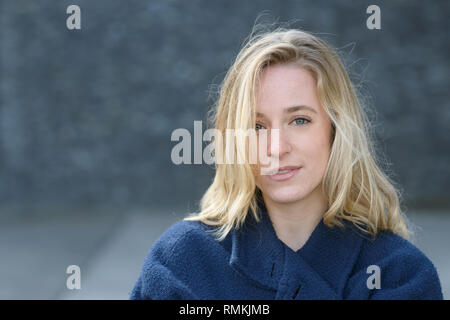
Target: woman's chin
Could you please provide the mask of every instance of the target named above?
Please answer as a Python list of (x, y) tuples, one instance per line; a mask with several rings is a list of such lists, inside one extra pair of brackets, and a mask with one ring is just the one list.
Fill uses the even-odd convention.
[(279, 191), (271, 193), (268, 194), (268, 196), (272, 202), (287, 204), (295, 202), (300, 200), (303, 198), (303, 194), (299, 191), (295, 192), (286, 192), (288, 191), (282, 192), (282, 190), (279, 190)]

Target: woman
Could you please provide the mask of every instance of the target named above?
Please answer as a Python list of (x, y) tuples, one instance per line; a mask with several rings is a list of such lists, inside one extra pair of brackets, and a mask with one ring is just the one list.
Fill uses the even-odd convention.
[(261, 152), (262, 133), (277, 132), (277, 140), (271, 135), (267, 143), (267, 155), (279, 165), (263, 173), (264, 166), (259, 156), (256, 164), (249, 161), (249, 150), (245, 140), (237, 139), (233, 145), (226, 139), (224, 146), (225, 153), (246, 151), (244, 163), (216, 163), (216, 176), (201, 200), (201, 210), (172, 226), (156, 241), (146, 258), (140, 275), (130, 295), (130, 299), (442, 299), (440, 281), (433, 263), (408, 240), (409, 234), (399, 203), (398, 191), (377, 164), (368, 129), (368, 122), (346, 71), (337, 55), (325, 42), (310, 34), (298, 30), (279, 28), (275, 31), (253, 35), (241, 51), (224, 79), (214, 113), (215, 128), (224, 135), (227, 129), (255, 129), (258, 137), (258, 156)]

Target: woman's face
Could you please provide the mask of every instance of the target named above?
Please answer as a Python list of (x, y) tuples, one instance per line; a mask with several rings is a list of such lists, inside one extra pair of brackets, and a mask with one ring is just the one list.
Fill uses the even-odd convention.
[[(269, 175), (261, 174), (261, 169), (256, 172), (256, 184), (261, 190), (266, 200), (278, 203), (292, 203), (320, 193), (320, 185), (326, 169), (329, 157), (331, 144), (331, 124), (328, 116), (319, 102), (315, 80), (309, 71), (291, 64), (278, 64), (267, 67), (263, 72), (258, 94), (256, 130), (267, 129), (268, 144), (267, 157), (278, 157), (279, 166), (275, 170), (288, 166), (294, 169), (282, 174)], [(270, 129), (279, 129), (279, 145), (270, 140)]]

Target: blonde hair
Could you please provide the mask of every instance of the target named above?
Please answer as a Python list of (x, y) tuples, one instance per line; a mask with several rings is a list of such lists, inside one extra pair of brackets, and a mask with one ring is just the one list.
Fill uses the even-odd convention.
[[(324, 223), (328, 226), (343, 226), (342, 220), (351, 221), (358, 229), (375, 237), (379, 231), (388, 230), (406, 239), (410, 238), (406, 223), (406, 218), (400, 208), (399, 193), (390, 179), (378, 166), (370, 133), (367, 117), (358, 98), (354, 87), (339, 57), (333, 49), (322, 40), (306, 32), (278, 27), (273, 31), (267, 31), (257, 34), (251, 34), (247, 43), (243, 46), (221, 84), (219, 96), (214, 105), (212, 118), (215, 128), (225, 136), (226, 129), (243, 129), (255, 128), (256, 94), (262, 72), (267, 65), (293, 63), (311, 72), (316, 81), (319, 99), (332, 124), (332, 143), (330, 156), (322, 182), (322, 190), (328, 200), (328, 209), (323, 216)], [(200, 212), (190, 214), (185, 220), (200, 221), (208, 225), (217, 226), (216, 235), (219, 241), (223, 240), (232, 229), (241, 227), (249, 211), (259, 221), (258, 203), (261, 199), (261, 192), (255, 183), (254, 172), (248, 162), (241, 164), (215, 164), (216, 171), (214, 179), (200, 201)], [(238, 140), (232, 146), (228, 140), (225, 143), (225, 152), (235, 151), (239, 153), (246, 149), (245, 142)]]

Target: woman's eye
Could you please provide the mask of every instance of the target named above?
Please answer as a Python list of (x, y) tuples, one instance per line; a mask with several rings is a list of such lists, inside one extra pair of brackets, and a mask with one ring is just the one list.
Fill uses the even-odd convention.
[(257, 125), (255, 127), (256, 131), (263, 129), (263, 126), (259, 124), (255, 124)]
[(303, 118), (298, 118), (294, 120), (295, 123), (299, 125), (305, 124), (310, 122), (310, 120)]

